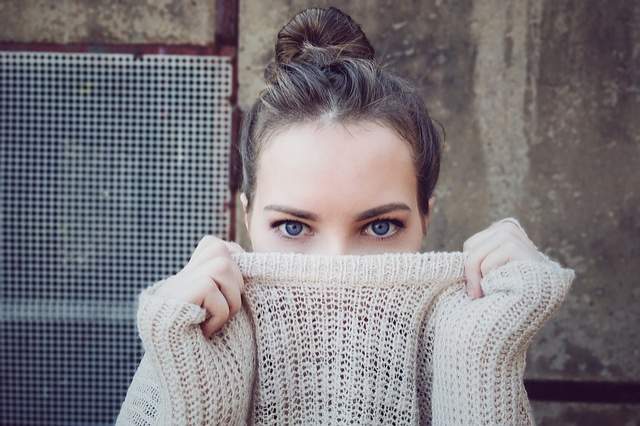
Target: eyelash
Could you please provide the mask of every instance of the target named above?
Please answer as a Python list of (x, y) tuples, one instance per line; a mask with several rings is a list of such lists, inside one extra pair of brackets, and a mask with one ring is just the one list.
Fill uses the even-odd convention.
[[(380, 222), (389, 222), (393, 224), (398, 227), (398, 230), (389, 236), (382, 237), (373, 235), (371, 236), (377, 240), (387, 240), (395, 237), (405, 226), (404, 222), (396, 219), (390, 218), (381, 217), (371, 222), (370, 222), (363, 227), (363, 230), (365, 230), (371, 225)], [(273, 230), (278, 236), (287, 240), (292, 240), (301, 239), (298, 237), (290, 237), (283, 233), (279, 231), (279, 225), (286, 223), (298, 223), (303, 226), (308, 227), (309, 226), (299, 221), (293, 220), (280, 220), (272, 222), (270, 226)]]

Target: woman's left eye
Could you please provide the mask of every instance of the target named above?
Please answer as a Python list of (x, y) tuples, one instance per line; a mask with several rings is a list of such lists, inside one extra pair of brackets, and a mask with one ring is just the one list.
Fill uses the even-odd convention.
[[(387, 219), (385, 220), (382, 219), (372, 222), (365, 227), (365, 229), (371, 229), (374, 234), (368, 233), (371, 235), (379, 239), (389, 238), (397, 233), (405, 225), (400, 221)], [(389, 232), (390, 230), (394, 230), (390, 233)]]

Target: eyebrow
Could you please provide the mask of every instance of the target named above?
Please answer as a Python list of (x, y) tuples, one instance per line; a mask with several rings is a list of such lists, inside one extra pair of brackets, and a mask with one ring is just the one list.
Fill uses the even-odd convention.
[[(374, 217), (396, 210), (411, 210), (407, 204), (403, 203), (389, 203), (369, 209), (359, 214), (354, 219), (359, 222)], [(266, 205), (263, 210), (271, 210), (283, 212), (302, 219), (314, 221), (318, 221), (319, 217), (318, 215), (310, 212), (281, 205)]]

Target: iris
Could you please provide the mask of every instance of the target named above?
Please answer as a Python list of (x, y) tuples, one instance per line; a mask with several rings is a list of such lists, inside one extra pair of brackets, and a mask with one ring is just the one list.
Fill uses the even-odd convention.
[(289, 222), (285, 224), (285, 228), (288, 234), (291, 235), (297, 235), (301, 232), (302, 232), (303, 227), (301, 223), (295, 222)]
[(381, 221), (377, 222), (372, 225), (372, 228), (375, 233), (379, 235), (385, 235), (389, 230), (389, 222), (385, 222)]

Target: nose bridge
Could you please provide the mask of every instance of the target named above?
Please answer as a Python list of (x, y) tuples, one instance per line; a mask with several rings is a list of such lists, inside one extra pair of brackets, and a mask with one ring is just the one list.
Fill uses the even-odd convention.
[(319, 254), (334, 255), (340, 255), (349, 254), (350, 249), (350, 245), (347, 237), (346, 236), (336, 232), (336, 233), (327, 236), (323, 243), (319, 245), (318, 250)]

